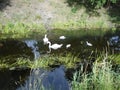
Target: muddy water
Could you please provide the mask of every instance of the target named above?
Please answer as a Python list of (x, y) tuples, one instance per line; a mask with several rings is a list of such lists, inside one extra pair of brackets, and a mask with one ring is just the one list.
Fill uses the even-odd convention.
[[(63, 45), (60, 49), (56, 50), (51, 50), (50, 54), (68, 53), (79, 54), (79, 57), (83, 59), (87, 59), (87, 57), (92, 56), (94, 57), (95, 53), (93, 52), (97, 51), (99, 53), (103, 51), (107, 51), (112, 54), (120, 54), (120, 32), (114, 33), (106, 33), (103, 35), (101, 35), (101, 33), (98, 35), (88, 34), (83, 35), (77, 32), (75, 33), (68, 33), (64, 32), (57, 34), (59, 33), (53, 33), (49, 32), (48, 35), (48, 37), (51, 43), (54, 44), (54, 43), (63, 44)], [(58, 86), (59, 87), (63, 90), (69, 90), (69, 86), (68, 79), (70, 79), (69, 70), (64, 70), (66, 69), (62, 66), (48, 70), (40, 69), (33, 70), (31, 71), (28, 69), (8, 70), (0, 70), (0, 90), (30, 90), (31, 87), (33, 89), (36, 88), (40, 89), (39, 84), (35, 84), (38, 83), (48, 89), (51, 85), (54, 90), (58, 90)], [(4, 61), (5, 62), (10, 63), (10, 64), (14, 62), (20, 57), (24, 58), (28, 58), (31, 60), (36, 60), (42, 56), (49, 53), (47, 53), (49, 50), (48, 45), (44, 45), (42, 39), (45, 35), (43, 35), (39, 37), (42, 38), (40, 39), (32, 39), (34, 38), (26, 39), (17, 39), (19, 40), (13, 39), (4, 39), (0, 40), (0, 57), (1, 63), (3, 59)], [(59, 36), (63, 35), (67, 38), (60, 41)], [(71, 44), (71, 47), (67, 48), (66, 47), (67, 44)], [(42, 81), (38, 81), (40, 77)]]

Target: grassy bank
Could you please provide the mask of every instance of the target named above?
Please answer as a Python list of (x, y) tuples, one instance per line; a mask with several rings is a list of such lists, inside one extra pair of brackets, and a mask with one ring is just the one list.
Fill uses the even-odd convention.
[[(95, 35), (97, 34), (101, 35), (98, 33), (105, 33), (105, 32), (110, 30), (111, 32), (111, 33), (117, 30), (115, 29), (117, 28), (102, 28), (101, 25), (98, 29), (98, 27), (87, 28), (85, 25), (87, 24), (84, 23), (82, 27), (79, 22), (73, 23), (70, 22), (66, 23), (56, 23), (51, 26), (52, 31), (50, 30), (51, 31), (47, 31), (45, 25), (43, 24), (31, 23), (27, 23), (17, 22), (15, 23), (10, 23), (4, 24), (0, 24), (0, 33), (1, 33), (0, 37), (1, 39), (4, 38), (4, 39), (7, 38), (27, 38), (31, 37), (29, 38), (34, 38), (34, 36), (39, 36), (44, 34), (48, 32), (52, 32), (59, 35), (64, 33), (62, 32), (64, 31), (65, 33), (63, 34), (66, 34), (68, 36), (72, 35), (73, 33), (78, 35), (78, 34), (82, 35), (86, 34), (87, 33)], [(77, 32), (79, 33), (74, 33), (74, 31)], [(86, 29), (88, 31), (85, 33)], [(93, 30), (92, 32), (90, 31)], [(99, 24), (98, 25), (99, 27)]]
[(4, 25), (5, 24), (0, 24), (0, 30), (1, 34), (0, 38), (29, 38), (30, 36), (33, 37), (36, 35), (42, 34), (46, 32), (45, 27), (44, 29), (44, 25), (40, 24), (30, 23), (32, 24), (26, 23), (17, 22), (15, 23), (8, 23)]

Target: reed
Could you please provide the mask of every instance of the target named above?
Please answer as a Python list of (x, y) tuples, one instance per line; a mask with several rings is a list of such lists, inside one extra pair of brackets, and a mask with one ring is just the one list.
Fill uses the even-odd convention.
[(81, 73), (81, 71), (82, 69), (74, 74), (72, 84), (71, 83), (72, 90), (119, 90), (120, 88), (120, 71), (119, 73), (114, 71), (112, 68), (112, 63), (108, 61), (106, 60), (108, 60), (108, 56), (104, 56), (102, 59), (104, 60), (101, 62), (96, 61), (93, 66), (92, 71), (92, 72), (88, 74), (86, 73)]

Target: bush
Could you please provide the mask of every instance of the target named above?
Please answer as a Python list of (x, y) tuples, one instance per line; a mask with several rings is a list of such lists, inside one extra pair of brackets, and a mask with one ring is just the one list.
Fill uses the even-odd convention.
[(71, 6), (76, 5), (80, 5), (80, 4), (90, 8), (95, 9), (103, 7), (108, 7), (113, 4), (119, 3), (119, 0), (67, 0), (67, 3)]

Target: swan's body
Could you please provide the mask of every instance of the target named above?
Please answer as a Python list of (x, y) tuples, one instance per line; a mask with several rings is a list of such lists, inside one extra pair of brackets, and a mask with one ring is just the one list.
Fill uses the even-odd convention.
[(67, 48), (71, 47), (71, 44), (67, 44), (66, 47)]
[(47, 44), (48, 40), (49, 41), (47, 37), (47, 35), (46, 33), (43, 39), (44, 45)]
[(92, 44), (87, 41), (86, 42), (88, 46), (94, 46)]
[(56, 50), (62, 47), (64, 45), (62, 44), (52, 44), (52, 46), (50, 41), (46, 42), (49, 44), (49, 52), (51, 52), (51, 48), (52, 49)]
[(59, 39), (63, 39), (62, 40), (67, 38), (64, 36), (60, 36)]

